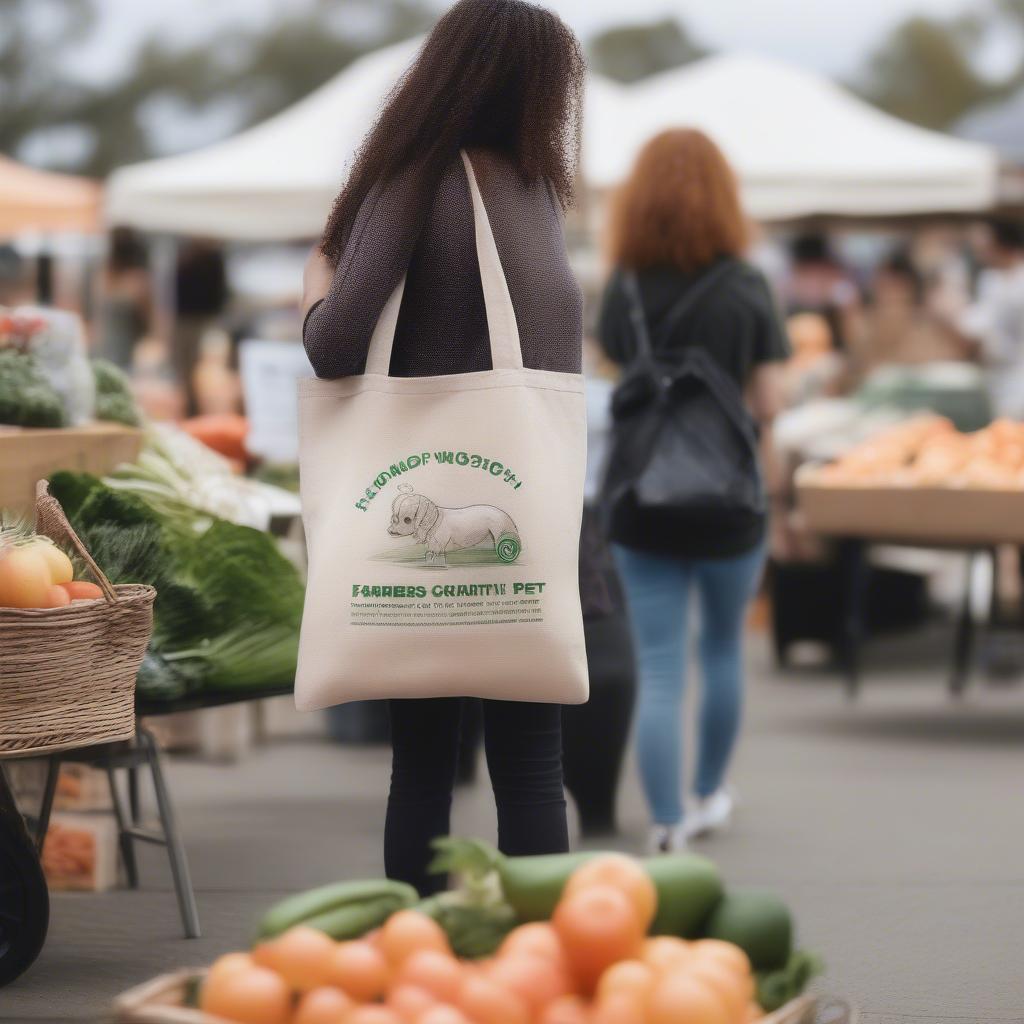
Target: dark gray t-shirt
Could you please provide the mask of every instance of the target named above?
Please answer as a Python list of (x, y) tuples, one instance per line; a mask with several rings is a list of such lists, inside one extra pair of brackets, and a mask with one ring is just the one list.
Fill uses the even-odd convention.
[[(316, 375), (327, 379), (362, 374), (372, 333), (385, 302), (405, 272), (407, 279), (391, 362), (391, 375), (404, 377), (453, 374), (491, 369), (486, 315), (477, 261), (469, 183), (460, 157), (448, 166), (435, 191), (427, 189), (411, 169), (370, 194), (358, 214), (328, 295), (308, 313), (302, 336)], [(582, 299), (567, 259), (560, 205), (546, 180), (528, 184), (508, 160), (492, 151), (478, 150), (470, 153), (515, 310), (525, 367), (577, 373), (581, 369)]]
[[(788, 358), (790, 347), (764, 275), (748, 264), (738, 262), (721, 281), (711, 285), (669, 338), (656, 346), (658, 353), (666, 357), (691, 345), (705, 348), (744, 392), (756, 365)], [(705, 531), (689, 530), (685, 539), (675, 539), (673, 549), (679, 557), (696, 559), (733, 557), (744, 554), (762, 542), (766, 517), (756, 514), (740, 527), (709, 524)], [(609, 357), (620, 365), (626, 365), (636, 356), (636, 340), (621, 272), (615, 271), (608, 283), (603, 298), (599, 327), (600, 343)], [(651, 338), (658, 337), (660, 324), (700, 275), (685, 275), (673, 267), (656, 267), (636, 273)]]

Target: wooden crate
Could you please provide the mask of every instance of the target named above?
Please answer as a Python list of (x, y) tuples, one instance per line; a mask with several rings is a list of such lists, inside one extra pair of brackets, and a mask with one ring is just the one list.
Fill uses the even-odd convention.
[[(204, 976), (204, 970), (187, 969), (157, 977), (119, 996), (115, 1002), (116, 1020), (122, 1024), (233, 1024), (226, 1020), (183, 1005), (187, 994)], [(813, 1024), (817, 999), (811, 994), (804, 994), (773, 1013), (764, 1017), (759, 1024)]]
[(122, 463), (136, 460), (142, 448), (143, 435), (140, 430), (109, 423), (94, 423), (85, 426), (59, 429), (16, 428), (0, 426), (0, 508), (28, 514), (34, 506), (36, 482), (59, 470), (67, 470), (102, 475), (110, 472)]
[(996, 490), (932, 487), (837, 486), (818, 482), (814, 467), (804, 467), (796, 477), (799, 506), (809, 529), (818, 534), (937, 546), (988, 546), (1003, 543), (1024, 544), (1024, 490)]

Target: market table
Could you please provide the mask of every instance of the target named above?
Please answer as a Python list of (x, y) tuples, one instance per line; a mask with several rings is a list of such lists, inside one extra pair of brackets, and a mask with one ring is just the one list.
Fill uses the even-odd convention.
[(861, 649), (864, 636), (869, 546), (882, 545), (962, 552), (965, 559), (964, 583), (955, 624), (948, 689), (953, 696), (960, 696), (967, 689), (978, 630), (971, 610), (971, 580), (974, 566), (979, 558), (994, 558), (995, 549), (1003, 545), (1024, 546), (1024, 491), (968, 489), (945, 487), (839, 486), (819, 482), (818, 467), (806, 466), (797, 475), (797, 491), (800, 508), (810, 530), (835, 542), (841, 581), (841, 622), (839, 656), (850, 697), (858, 694), (861, 676)]

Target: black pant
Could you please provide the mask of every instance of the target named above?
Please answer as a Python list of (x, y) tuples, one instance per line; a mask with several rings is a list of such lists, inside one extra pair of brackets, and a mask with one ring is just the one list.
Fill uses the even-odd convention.
[[(387, 877), (409, 882), (425, 895), (444, 888), (444, 877), (427, 875), (431, 839), (449, 834), (449, 816), (458, 757), (460, 725), (464, 701), (460, 698), (391, 700), (393, 763), (385, 832), (385, 864)], [(508, 855), (564, 852), (568, 845), (561, 753), (561, 705), (483, 700), (484, 742), (497, 808), (499, 848)]]

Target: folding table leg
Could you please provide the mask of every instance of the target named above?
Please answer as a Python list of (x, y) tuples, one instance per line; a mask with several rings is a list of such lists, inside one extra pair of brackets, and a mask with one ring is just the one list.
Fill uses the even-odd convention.
[(130, 824), (118, 785), (114, 767), (108, 763), (105, 767), (112, 803), (118, 829), (118, 838), (121, 856), (123, 861), (129, 886), (134, 889), (139, 887), (138, 871), (133, 838), (130, 831)]
[(35, 843), (37, 852), (41, 855), (49, 825), (58, 780), (61, 766), (61, 758), (59, 754), (49, 756), (47, 760), (47, 774), (40, 806), (39, 816), (36, 825)]
[(136, 826), (140, 824), (142, 818), (139, 785), (138, 769), (134, 764), (127, 768), (128, 784), (129, 806), (132, 824)]
[(179, 907), (187, 938), (199, 938), (201, 934), (199, 918), (187, 860), (186, 850), (177, 826), (174, 809), (163, 773), (161, 756), (154, 738), (148, 730), (141, 727), (138, 731), (138, 739), (144, 748), (152, 776), (156, 800), (168, 851)]

